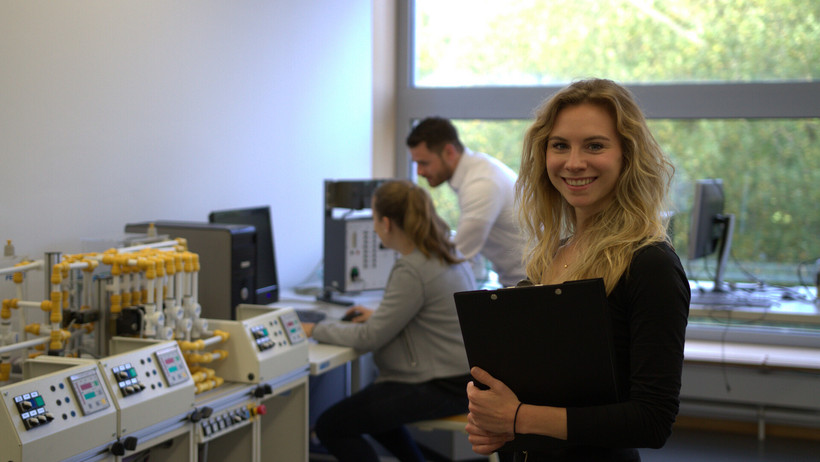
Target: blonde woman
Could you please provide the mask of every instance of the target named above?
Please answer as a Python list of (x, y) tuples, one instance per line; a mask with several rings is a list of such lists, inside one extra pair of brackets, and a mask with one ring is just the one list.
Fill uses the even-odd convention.
[(401, 256), (392, 269), (381, 303), (376, 311), (359, 306), (351, 308), (348, 312), (360, 312), (351, 322), (324, 322), (305, 325), (306, 333), (321, 342), (348, 346), (364, 352), (371, 351), (380, 374), (374, 383), (326, 410), (316, 421), (315, 431), (322, 444), (340, 461), (362, 462), (379, 460), (374, 450), (362, 435), (369, 434), (401, 461), (425, 461), (424, 457), (403, 424), (467, 412), (466, 384), (469, 380), (469, 368), (458, 322), (453, 296), (454, 292), (474, 289), (474, 276), (470, 266), (456, 250), (449, 237), (449, 228), (436, 213), (432, 201), (426, 191), (409, 181), (390, 181), (375, 190), (372, 206), (374, 229), (385, 246), (399, 252)]
[(501, 454), (509, 460), (546, 461), (640, 461), (639, 447), (661, 448), (669, 436), (678, 410), (685, 333), (690, 295), (687, 278), (669, 240), (663, 219), (664, 203), (674, 170), (647, 127), (644, 117), (629, 91), (610, 80), (594, 79), (576, 82), (554, 95), (537, 110), (536, 119), (526, 133), (516, 190), (522, 224), (530, 238), (531, 249), (527, 259), (527, 276), (533, 283), (554, 284), (570, 280), (604, 278), (614, 340), (616, 376), (621, 402), (598, 406), (567, 408), (522, 404), (508, 387), (477, 367), (472, 370), (475, 379), (491, 387), (486, 392), (469, 383), (469, 438), (476, 453), (489, 454), (520, 434), (539, 434), (566, 441), (561, 449), (539, 453)]

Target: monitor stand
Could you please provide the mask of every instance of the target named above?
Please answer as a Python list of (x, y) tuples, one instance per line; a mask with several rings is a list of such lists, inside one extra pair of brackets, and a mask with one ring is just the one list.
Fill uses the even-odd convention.
[(713, 291), (717, 292), (724, 292), (732, 290), (723, 281), (724, 272), (727, 266), (730, 255), (735, 223), (735, 216), (731, 213), (717, 217), (715, 221), (721, 225), (721, 237), (718, 255), (718, 259)]

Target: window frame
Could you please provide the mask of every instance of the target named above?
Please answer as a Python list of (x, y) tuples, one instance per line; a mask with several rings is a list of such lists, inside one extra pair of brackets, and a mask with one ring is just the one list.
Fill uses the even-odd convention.
[[(455, 119), (531, 119), (534, 111), (543, 100), (565, 86), (509, 87), (420, 88), (413, 85), (414, 66), (413, 19), (415, 0), (397, 0), (397, 47), (396, 86), (397, 90), (396, 173), (397, 177), (413, 177), (411, 164), (404, 141), (413, 121), (431, 115)], [(820, 81), (807, 82), (790, 82), (645, 84), (625, 85), (633, 93), (648, 119), (703, 119), (764, 118), (820, 118)]]

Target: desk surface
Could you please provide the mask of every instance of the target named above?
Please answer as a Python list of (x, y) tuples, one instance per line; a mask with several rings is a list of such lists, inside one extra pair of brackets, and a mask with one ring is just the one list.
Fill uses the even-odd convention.
[[(802, 287), (785, 289), (776, 287), (767, 287), (763, 288), (739, 289), (735, 291), (740, 298), (745, 296), (765, 298), (771, 302), (771, 306), (765, 307), (721, 305), (698, 305), (694, 300), (690, 307), (690, 318), (702, 318), (719, 322), (734, 321), (752, 323), (790, 325), (802, 325), (815, 328), (820, 327), (820, 306), (815, 299), (816, 295), (813, 289), (808, 289)], [(707, 282), (689, 281), (693, 292), (701, 290), (708, 292), (712, 289), (712, 284)]]
[(309, 351), (310, 375), (319, 375), (357, 359), (360, 355), (352, 348), (326, 344), (322, 344), (311, 340), (309, 347)]

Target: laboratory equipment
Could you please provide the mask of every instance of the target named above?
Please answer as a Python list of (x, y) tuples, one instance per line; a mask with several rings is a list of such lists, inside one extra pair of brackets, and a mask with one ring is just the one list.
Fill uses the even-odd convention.
[(117, 440), (117, 410), (96, 361), (73, 358), (67, 361), (60, 357), (43, 357), (26, 363), (24, 379), (0, 388), (2, 403), (0, 410), (0, 460), (12, 462), (88, 461), (109, 458), (109, 449)]
[(125, 225), (125, 231), (132, 233), (146, 233), (152, 223), (157, 233), (185, 239), (189, 250), (198, 254), (201, 266), (199, 277), (198, 297), (202, 310), (201, 316), (206, 318), (223, 319), (235, 319), (235, 306), (241, 303), (249, 303), (256, 289), (256, 231), (252, 226), (197, 222), (173, 221), (155, 221), (153, 222), (133, 223)]
[(323, 296), (318, 297), (324, 301), (335, 302), (334, 293), (340, 293), (382, 289), (386, 286), (391, 268), (400, 255), (396, 251), (384, 247), (373, 228), (371, 205), (372, 193), (387, 180), (347, 180), (341, 181), (325, 180)]

